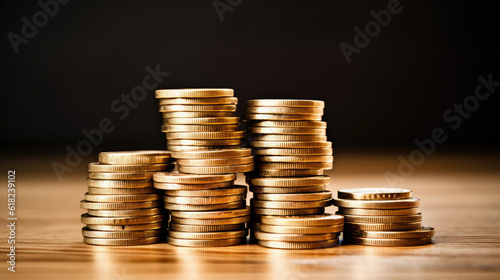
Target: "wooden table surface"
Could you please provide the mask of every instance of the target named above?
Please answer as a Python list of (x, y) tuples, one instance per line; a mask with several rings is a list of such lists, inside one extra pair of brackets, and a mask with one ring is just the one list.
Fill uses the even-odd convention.
[[(13, 168), (17, 170), (17, 238), (16, 273), (9, 272), (5, 263), (7, 250), (7, 228), (2, 225), (0, 247), (3, 263), (0, 273), (1, 279), (116, 279), (120, 280), (137, 279), (286, 279), (296, 280), (315, 279), (449, 279), (500, 279), (500, 161), (498, 156), (434, 156), (427, 158), (424, 164), (416, 168), (414, 173), (397, 186), (413, 189), (414, 196), (421, 199), (421, 209), (425, 225), (435, 227), (434, 245), (398, 248), (344, 245), (334, 248), (315, 250), (285, 250), (267, 249), (254, 244), (220, 248), (183, 248), (162, 244), (128, 247), (114, 247), (92, 246), (82, 243), (80, 216), (84, 211), (78, 207), (86, 189), (86, 166), (82, 165), (73, 173), (65, 175), (63, 183), (59, 183), (50, 166), (50, 157), (36, 155), (29, 158), (2, 159), (2, 170), (6, 180), (6, 170)], [(397, 172), (399, 153), (388, 153), (383, 156), (377, 155), (348, 154), (336, 156), (330, 189), (336, 191), (341, 188), (360, 187), (387, 187), (384, 171)], [(2, 207), (0, 216), (6, 225), (7, 212), (6, 207)], [(3, 187), (0, 198), (3, 206), (6, 199), (6, 191)], [(336, 209), (332, 206), (326, 210), (333, 213)]]

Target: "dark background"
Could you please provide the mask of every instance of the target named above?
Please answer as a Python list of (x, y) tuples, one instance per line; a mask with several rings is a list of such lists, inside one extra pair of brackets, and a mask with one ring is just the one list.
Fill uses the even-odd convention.
[(10, 32), (21, 34), (22, 17), (31, 18), (40, 8), (35, 1), (2, 1), (1, 17), (2, 95), (1, 128), (2, 150), (54, 150), (63, 153), (66, 145), (73, 146), (84, 138), (80, 131), (98, 127), (99, 120), (106, 116), (115, 121), (116, 128), (96, 150), (143, 149), (164, 149), (165, 139), (160, 131), (161, 117), (153, 92), (122, 122), (110, 109), (111, 102), (143, 81), (146, 66), (159, 64), (162, 71), (171, 72), (158, 88), (215, 87), (234, 88), (239, 101), (238, 114), (243, 114), (246, 100), (254, 98), (296, 98), (325, 100), (329, 139), (334, 141), (334, 149), (380, 150), (390, 148), (412, 149), (414, 139), (429, 137), (433, 127), (444, 127), (450, 137), (441, 147), (463, 151), (499, 151), (500, 89), (487, 100), (454, 132), (443, 120), (443, 112), (473, 93), (478, 82), (476, 77), (493, 73), (493, 80), (500, 80), (499, 61), (499, 1), (400, 1), (404, 11), (393, 16), (389, 25), (358, 54), (352, 55), (352, 63), (347, 63), (339, 47), (341, 41), (353, 44), (354, 26), (362, 27), (373, 18), (369, 11), (386, 9), (388, 1), (244, 1), (231, 12), (226, 12), (222, 23), (211, 1), (75, 1), (60, 7), (59, 13), (15, 54), (6, 35)]

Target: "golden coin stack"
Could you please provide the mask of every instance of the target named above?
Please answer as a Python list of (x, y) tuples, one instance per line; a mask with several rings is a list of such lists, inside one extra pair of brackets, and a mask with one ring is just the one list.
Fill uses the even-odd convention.
[(196, 150), (235, 148), (239, 147), (245, 135), (243, 131), (240, 131), (240, 119), (235, 115), (237, 100), (232, 89), (165, 89), (156, 91), (156, 98), (159, 99), (160, 106), (160, 110), (163, 114), (163, 119), (162, 132), (166, 132), (167, 142), (167, 149), (171, 151)]
[(179, 172), (193, 174), (232, 174), (252, 171), (254, 168), (253, 158), (250, 148), (237, 148), (233, 149), (225, 149), (203, 150), (185, 151), (173, 152), (172, 156), (176, 158)]
[(422, 216), (418, 208), (421, 201), (417, 198), (413, 198), (411, 190), (392, 188), (356, 188), (354, 189), (346, 189), (338, 191), (338, 198), (335, 198), (333, 204), (339, 207), (337, 214), (344, 215), (345, 222), (344, 241), (355, 244), (377, 246), (409, 246), (430, 244), (434, 231), (433, 227), (422, 227)]
[(85, 200), (81, 201), (81, 207), (87, 210), (87, 214), (81, 215), (81, 220), (86, 226), (81, 230), (85, 243), (96, 245), (138, 245), (154, 243), (159, 241), (164, 230), (164, 218), (161, 197), (153, 187), (152, 178), (156, 172), (169, 170), (170, 152), (164, 151), (126, 151), (122, 152), (103, 152), (99, 154), (99, 162), (89, 163), (88, 191), (85, 195)]
[(330, 248), (338, 245), (339, 241), (338, 237), (343, 228), (344, 219), (341, 215), (324, 214), (320, 215), (296, 216), (262, 216), (259, 228), (254, 234), (258, 244), (265, 247), (281, 249), (309, 249)]
[(163, 172), (154, 174), (154, 187), (164, 191), (165, 208), (170, 210), (171, 217), (167, 239), (167, 243), (172, 245), (190, 247), (211, 247), (237, 245), (245, 242), (247, 234), (246, 224), (250, 219), (250, 210), (246, 205), (247, 186), (233, 185), (237, 174), (185, 174), (177, 172)]

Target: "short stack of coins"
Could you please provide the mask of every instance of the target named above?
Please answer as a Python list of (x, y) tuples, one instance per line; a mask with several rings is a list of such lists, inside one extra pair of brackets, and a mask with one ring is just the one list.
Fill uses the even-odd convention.
[(235, 116), (237, 100), (232, 89), (163, 89), (156, 91), (156, 98), (159, 99), (160, 110), (163, 114), (163, 121), (162, 132), (166, 132), (167, 144), (167, 150), (173, 151), (236, 148), (240, 146), (245, 135), (240, 129), (240, 118)]
[(339, 207), (337, 214), (344, 215), (345, 223), (344, 237), (344, 242), (362, 245), (381, 246), (406, 246), (423, 245), (432, 243), (431, 239), (434, 234), (434, 229), (430, 227), (422, 227), (422, 215), (419, 211), (420, 200), (417, 198), (413, 198), (411, 190), (392, 188), (355, 188), (353, 189), (344, 189), (338, 191), (338, 198), (335, 198), (333, 204)]
[(96, 245), (139, 245), (155, 243), (161, 240), (165, 229), (164, 222), (164, 211), (161, 196), (153, 187), (152, 178), (155, 173), (168, 170), (170, 166), (170, 152), (164, 151), (125, 151), (121, 152), (103, 152), (99, 154), (99, 162), (89, 163), (88, 191), (85, 195), (85, 200), (81, 201), (81, 207), (87, 210), (87, 214), (82, 215), (81, 220), (86, 226), (81, 230), (85, 243)]
[(214, 247), (235, 245), (245, 243), (247, 234), (246, 225), (250, 220), (250, 210), (246, 205), (247, 186), (233, 185), (237, 174), (185, 174), (177, 172), (162, 172), (154, 175), (154, 187), (164, 191), (165, 208), (169, 210), (171, 215), (167, 239), (168, 244), (187, 247)]
[(279, 249), (310, 249), (329, 248), (339, 245), (339, 235), (343, 228), (344, 219), (341, 215), (323, 214), (321, 215), (295, 216), (262, 216), (260, 221), (259, 230), (255, 231), (255, 238), (260, 246)]

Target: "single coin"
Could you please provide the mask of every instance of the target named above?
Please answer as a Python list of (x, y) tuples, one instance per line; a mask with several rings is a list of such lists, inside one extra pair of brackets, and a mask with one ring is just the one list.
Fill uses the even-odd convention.
[(242, 195), (246, 195), (247, 191), (247, 187), (240, 185), (236, 185), (226, 188), (215, 189), (203, 190), (166, 190), (164, 194), (175, 197), (205, 197), (209, 196), (213, 197), (226, 196)]
[(159, 182), (179, 184), (198, 184), (217, 183), (222, 182), (233, 181), (237, 178), (235, 174), (222, 174), (212, 175), (190, 174), (185, 174), (177, 172), (159, 172), (155, 174), (153, 178), (155, 182)]
[(162, 125), (161, 131), (164, 132), (201, 132), (222, 131), (235, 131), (239, 129), (239, 124), (209, 125), (182, 125), (172, 124), (168, 124), (166, 125)]
[(245, 228), (245, 224), (241, 223), (242, 224), (236, 224), (214, 225), (188, 225), (182, 224), (170, 223), (169, 226), (169, 230), (185, 232), (214, 232), (229, 231), (233, 231), (244, 230)]
[(143, 209), (121, 210), (101, 210), (89, 209), (87, 210), (88, 214), (92, 216), (107, 217), (120, 217), (127, 216), (131, 217), (144, 216), (156, 215), (164, 213), (162, 208), (148, 208), (147, 209)]
[(104, 231), (119, 232), (142, 231), (147, 230), (161, 229), (164, 228), (164, 224), (162, 221), (158, 223), (141, 224), (137, 225), (87, 225), (87, 228), (90, 230)]
[(95, 238), (127, 239), (130, 238), (140, 238), (158, 236), (162, 233), (162, 230), (156, 229), (152, 230), (136, 231), (116, 231), (118, 232), (110, 231), (101, 231), (91, 230), (86, 227), (82, 228), (82, 234), (84, 237)]
[(171, 217), (171, 221), (172, 223), (189, 225), (217, 225), (238, 224), (246, 223), (250, 222), (250, 216), (244, 216), (240, 217), (233, 218), (213, 219), (199, 219), (183, 218)]
[(178, 125), (211, 125), (215, 126), (216, 125), (235, 124), (239, 124), (240, 122), (240, 118), (238, 117), (207, 117), (203, 118), (176, 118), (166, 119), (166, 120), (165, 124)]
[(228, 231), (220, 232), (186, 232), (176, 231), (170, 230), (167, 235), (172, 238), (184, 239), (195, 240), (209, 240), (224, 239), (239, 238), (246, 237), (248, 234), (247, 230)]
[(315, 176), (313, 177), (308, 177), (286, 178), (250, 178), (248, 181), (249, 184), (253, 186), (274, 187), (292, 187), (313, 186), (328, 185), (330, 182), (330, 176)]
[(164, 215), (154, 215), (138, 217), (105, 217), (91, 216), (87, 214), (81, 214), (81, 222), (88, 225), (90, 224), (107, 225), (133, 225), (140, 224), (155, 223), (163, 221)]
[(322, 241), (308, 242), (292, 242), (276, 241), (272, 241), (258, 240), (257, 243), (259, 245), (265, 247), (277, 249), (314, 249), (329, 248), (333, 247), (338, 246), (340, 240), (336, 239), (331, 240)]
[(153, 237), (137, 238), (118, 239), (96, 238), (92, 238), (84, 237), (83, 242), (87, 244), (94, 245), (116, 246), (137, 245), (143, 245), (157, 243), (162, 239), (158, 236)]
[(195, 190), (205, 190), (223, 188), (229, 187), (234, 185), (234, 181), (228, 181), (224, 182), (217, 183), (203, 184), (181, 184), (169, 183), (155, 182), (154, 185), (156, 189), (159, 189), (169, 191)]
[(384, 216), (405, 215), (411, 215), (418, 214), (419, 209), (418, 208), (396, 209), (365, 209), (347, 208), (339, 207), (338, 213), (342, 214), (343, 215), (349, 215), (372, 216)]
[(263, 232), (257, 229), (254, 234), (256, 239), (266, 241), (274, 241), (297, 242), (303, 242), (320, 241), (324, 241), (329, 240), (338, 239), (338, 233), (314, 234), (283, 234), (271, 233)]
[(168, 164), (148, 164), (126, 165), (119, 165), (105, 164), (101, 164), (97, 162), (93, 162), (88, 165), (88, 172), (108, 172), (112, 173), (117, 172), (145, 172), (164, 171), (169, 167)]
[(273, 134), (255, 134), (251, 136), (251, 137), (254, 142), (257, 141), (311, 141), (327, 141), (327, 136), (315, 135), (295, 135)]
[(297, 121), (304, 120), (319, 121), (322, 119), (322, 115), (317, 115), (297, 114), (245, 114), (244, 116), (245, 120), (284, 120)]
[(221, 158), (211, 159), (178, 159), (176, 163), (180, 166), (194, 166), (203, 167), (222, 166), (235, 165), (248, 164), (253, 163), (253, 156), (246, 156), (244, 157)]
[(235, 112), (236, 110), (236, 105), (161, 105), (158, 107), (160, 107), (159, 111), (162, 112), (173, 112), (194, 111), (202, 111), (200, 112), (209, 111), (224, 111)]
[(334, 215), (326, 213), (321, 215), (295, 216), (286, 216), (282, 217), (276, 216), (261, 216), (261, 223), (270, 225), (281, 226), (301, 226), (305, 227), (312, 226), (326, 226), (344, 224), (344, 217), (340, 215)]
[(211, 104), (235, 104), (235, 106), (238, 102), (238, 98), (234, 97), (221, 97), (217, 98), (167, 98), (159, 99), (159, 104), (162, 105), (180, 105)]
[(147, 164), (170, 163), (170, 152), (166, 151), (154, 150), (145, 150), (143, 151), (123, 151), (107, 152), (103, 152), (99, 153), (99, 163), (104, 164), (122, 164), (126, 165), (131, 164)]
[(161, 206), (161, 202), (158, 200), (153, 201), (133, 202), (108, 203), (106, 202), (93, 202), (82, 200), (80, 204), (83, 209), (106, 210), (125, 210), (138, 209), (158, 207)]
[(231, 246), (241, 244), (246, 242), (246, 238), (240, 238), (220, 239), (214, 239), (210, 240), (210, 239), (205, 240), (197, 239), (199, 240), (183, 239), (173, 238), (169, 236), (167, 238), (167, 243), (171, 245), (185, 247), (214, 247)]
[(255, 164), (255, 168), (262, 169), (288, 170), (293, 169), (332, 169), (333, 167), (333, 163), (331, 162), (259, 162)]
[(217, 89), (201, 88), (199, 89), (166, 89), (156, 90), (155, 93), (156, 98), (203, 98), (224, 97), (231, 97), (235, 94), (233, 89), (225, 89), (221, 88)]
[(420, 200), (417, 198), (404, 199), (394, 200), (372, 200), (368, 201), (364, 200), (351, 200), (336, 198), (334, 198), (333, 204), (339, 207), (352, 208), (375, 209), (394, 209), (413, 208), (417, 208), (420, 204)]
[(309, 156), (316, 155), (332, 155), (333, 153), (333, 149), (331, 148), (309, 148), (287, 149), (278, 149), (270, 148), (268, 149), (259, 149), (255, 150), (256, 155), (276, 155), (280, 156), (289, 155), (305, 155)]
[(279, 127), (248, 127), (247, 130), (248, 133), (257, 134), (289, 134), (296, 135), (294, 134), (302, 135), (300, 134), (315, 135), (326, 135), (326, 129), (306, 128), (297, 127), (295, 128), (291, 128), (285, 127), (287, 128)]
[(255, 162), (271, 162), (292, 163), (301, 163), (322, 162), (333, 162), (333, 156), (256, 156), (255, 158)]
[(326, 102), (319, 100), (311, 100), (291, 99), (255, 99), (247, 101), (247, 106), (254, 107), (265, 107), (269, 106), (274, 107), (317, 107), (324, 108)]
[(166, 112), (161, 114), (163, 114), (163, 118), (167, 119), (180, 118), (203, 118), (222, 117), (235, 117), (235, 112), (221, 111), (216, 111), (196, 112), (197, 111), (192, 112), (188, 112), (184, 111), (185, 112)]
[(167, 209), (173, 211), (204, 211), (223, 210), (236, 209), (241, 208), (246, 206), (246, 201), (242, 200), (239, 201), (220, 204), (198, 205), (179, 204), (169, 203), (165, 203), (165, 209)]
[(403, 223), (382, 224), (368, 223), (357, 223), (345, 222), (345, 228), (348, 230), (374, 231), (389, 231), (410, 230), (414, 230), (422, 228), (422, 223), (420, 220), (419, 222)]
[(380, 239), (394, 239), (417, 238), (429, 238), (434, 236), (434, 228), (430, 227), (423, 227), (417, 230), (399, 231), (362, 231), (358, 230), (348, 231), (344, 231), (344, 235), (351, 237), (358, 237)]
[(212, 211), (189, 212), (177, 211), (171, 211), (170, 213), (172, 217), (180, 218), (195, 219), (212, 219), (233, 218), (251, 215), (250, 214), (250, 207), (246, 207), (241, 209), (228, 210)]
[(344, 199), (367, 200), (382, 200), (403, 199), (407, 199), (411, 198), (412, 194), (411, 190), (395, 188), (353, 188), (351, 189), (343, 189), (338, 191), (338, 198)]
[(263, 232), (273, 233), (292, 234), (315, 234), (334, 233), (341, 232), (344, 226), (343, 224), (324, 226), (280, 226), (264, 224), (262, 221), (260, 224), (259, 230)]
[(157, 193), (157, 190), (151, 187), (145, 188), (122, 188), (124, 189), (118, 188), (100, 188), (90, 187), (88, 188), (88, 192), (89, 194), (110, 195), (127, 195), (140, 194), (144, 194)]
[(285, 194), (306, 193), (311, 193), (325, 191), (327, 190), (326, 186), (322, 185), (324, 186), (317, 186), (295, 187), (266, 187), (254, 186), (250, 186), (250, 191), (259, 194), (257, 193), (264, 194)]
[(85, 200), (87, 201), (98, 202), (135, 202), (152, 201), (160, 199), (161, 197), (160, 195), (156, 193), (150, 194), (145, 194), (123, 195), (97, 195), (86, 193), (85, 196)]
[(393, 239), (380, 239), (370, 238), (352, 237), (343, 239), (347, 242), (354, 244), (372, 246), (398, 247), (403, 246), (414, 246), (431, 244), (433, 239), (429, 237), (425, 238), (415, 238)]
[(324, 213), (324, 208), (322, 207), (315, 208), (297, 209), (279, 209), (261, 208), (253, 207), (251, 210), (253, 215), (274, 215), (278, 216), (299, 215), (313, 215), (320, 214)]
[(89, 172), (89, 178), (93, 179), (102, 180), (140, 180), (151, 179), (155, 172), (148, 172), (126, 173), (115, 173), (95, 172)]
[(180, 159), (210, 159), (219, 158), (240, 157), (251, 156), (251, 148), (240, 148), (238, 149), (231, 149), (215, 150), (199, 151), (195, 151), (177, 152), (173, 153), (173, 157)]
[(235, 145), (239, 145), (242, 143), (241, 139), (225, 139), (193, 140), (175, 139), (171, 139), (169, 140), (168, 141), (168, 145), (173, 145), (173, 146), (177, 145), (196, 146), (220, 146)]
[(318, 201), (307, 201), (303, 202), (291, 201), (270, 201), (251, 199), (250, 202), (251, 207), (265, 208), (280, 209), (294, 209), (311, 208), (326, 207), (331, 205), (331, 199), (327, 199)]
[(279, 141), (252, 141), (251, 143), (250, 141), (250, 146), (257, 148), (331, 148), (332, 146), (332, 142), (328, 141), (285, 141), (287, 142)]
[(345, 222), (362, 223), (371, 223), (375, 224), (392, 223), (402, 223), (415, 222), (422, 221), (422, 215), (420, 212), (419, 214), (411, 215), (386, 216), (367, 216), (345, 215)]
[(245, 136), (245, 132), (243, 131), (219, 131), (217, 132), (176, 132), (168, 133), (166, 136), (167, 139), (191, 139), (189, 140), (198, 139), (223, 139), (244, 138)]
[(259, 200), (285, 201), (316, 201), (320, 200), (331, 199), (332, 195), (331, 191), (323, 191), (325, 192), (307, 193), (284, 194), (263, 194), (255, 193), (253, 197), (254, 199)]
[(151, 179), (143, 180), (96, 180), (88, 178), (87, 180), (87, 184), (89, 187), (102, 188), (145, 188), (152, 187), (153, 184)]
[(265, 120), (267, 121), (252, 121), (248, 123), (248, 126), (257, 127), (282, 127), (287, 128), (285, 127), (296, 128), (300, 127), (303, 128), (315, 128), (326, 129), (327, 127), (327, 123), (323, 121), (269, 121)]
[(226, 145), (222, 146), (182, 146), (167, 145), (167, 149), (173, 152), (193, 151), (206, 150), (212, 150), (217, 149), (215, 150), (224, 149), (236, 149), (241, 148), (240, 145), (236, 145), (230, 146)]
[(302, 177), (309, 176), (324, 175), (323, 170), (319, 169), (305, 170), (307, 169), (297, 170), (282, 170), (262, 169), (257, 169), (251, 172), (245, 173), (246, 176), (253, 177)]
[(243, 195), (234, 195), (230, 196), (219, 196), (209, 197), (211, 196), (205, 197), (191, 197), (169, 196), (164, 196), (164, 202), (167, 203), (177, 204), (200, 205), (221, 204), (240, 201), (245, 199)]
[(320, 107), (274, 107), (268, 106), (270, 107), (247, 107), (246, 109), (246, 113), (249, 114), (302, 114), (323, 115), (324, 109)]
[(248, 164), (237, 165), (221, 166), (201, 167), (185, 166), (179, 166), (179, 172), (187, 173), (202, 174), (220, 174), (239, 173), (248, 172), (254, 170), (254, 165), (255, 164), (252, 163)]

